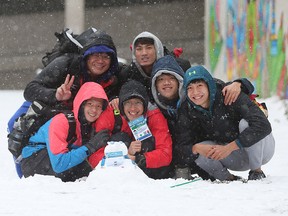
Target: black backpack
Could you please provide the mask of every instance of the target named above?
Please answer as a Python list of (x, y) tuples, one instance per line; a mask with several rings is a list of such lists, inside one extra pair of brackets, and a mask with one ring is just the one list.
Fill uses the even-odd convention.
[[(76, 127), (76, 123), (73, 111), (67, 110), (54, 110), (36, 101), (34, 101), (27, 112), (27, 113), (21, 116), (16, 120), (14, 124), (13, 129), (9, 135), (8, 133), (8, 149), (16, 159), (21, 155), (23, 148), (28, 145), (30, 137), (34, 135), (42, 125), (43, 125), (50, 119), (57, 114), (62, 113), (66, 116), (69, 124), (69, 130), (68, 135), (66, 139), (68, 143), (73, 143), (77, 138), (75, 133)], [(44, 115), (45, 111), (49, 113), (49, 115), (45, 114)]]
[[(72, 139), (75, 134), (74, 126), (75, 122), (74, 116), (70, 118), (72, 111), (54, 109), (38, 101), (34, 101), (30, 107), (30, 114), (29, 110), (15, 121), (13, 129), (9, 135), (8, 133), (8, 150), (12, 153), (14, 157), (18, 158), (21, 154), (22, 150), (28, 143), (30, 137), (38, 131), (38, 129), (50, 119), (58, 113), (63, 112), (67, 118), (69, 122), (69, 135), (67, 139), (68, 140)], [(42, 57), (42, 61), (44, 68), (55, 59), (65, 54), (70, 53), (74, 54), (72, 63), (74, 70), (78, 70), (76, 63), (79, 67), (78, 57), (83, 46), (86, 42), (97, 29), (90, 28), (79, 35), (75, 35), (70, 29), (66, 29), (59, 33), (55, 31), (55, 36), (57, 37), (57, 41), (53, 48), (50, 52), (46, 52), (45, 56)]]
[(45, 56), (42, 57), (42, 63), (45, 67), (51, 62), (58, 57), (63, 55), (67, 53), (78, 54), (80, 54), (81, 49), (82, 49), (90, 35), (97, 31), (97, 30), (93, 28), (89, 28), (89, 29), (85, 31), (81, 34), (79, 35), (73, 34), (72, 30), (68, 29), (63, 30), (65, 31), (59, 32), (55, 32), (55, 35), (57, 39), (57, 41), (53, 48), (50, 52), (46, 52)]

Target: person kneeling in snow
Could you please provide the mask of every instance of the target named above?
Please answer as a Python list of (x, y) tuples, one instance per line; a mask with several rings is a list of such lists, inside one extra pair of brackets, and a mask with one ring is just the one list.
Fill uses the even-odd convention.
[[(116, 122), (113, 108), (109, 108), (101, 115), (96, 123), (96, 131), (108, 129), (112, 135), (111, 140), (118, 141), (123, 141), (128, 146), (128, 157), (136, 163), (144, 172), (149, 177), (155, 179), (170, 178), (170, 165), (172, 158), (172, 140), (169, 131), (167, 121), (159, 109), (154, 105), (148, 102), (149, 98), (145, 86), (139, 82), (134, 80), (130, 80), (123, 85), (120, 91), (119, 98), (119, 106), (122, 124), (121, 127), (121, 132), (113, 134)], [(135, 124), (132, 127), (132, 123), (138, 121), (142, 124), (139, 125)], [(131, 140), (134, 139), (131, 143), (129, 139), (129, 135)], [(133, 139), (132, 133), (135, 135)], [(95, 163), (91, 162), (93, 164), (97, 164)]]
[(93, 170), (87, 159), (91, 155), (100, 161), (104, 154), (104, 147), (107, 143), (109, 136), (108, 131), (104, 130), (95, 134), (95, 122), (108, 104), (108, 99), (103, 87), (96, 83), (92, 82), (88, 82), (82, 85), (73, 102), (73, 111), (75, 118), (75, 137), (74, 141), (67, 141), (68, 134), (71, 129), (67, 117), (62, 113), (58, 114), (41, 127), (34, 136), (30, 137), (28, 146), (24, 147), (22, 151), (23, 158), (21, 164), (24, 177), (34, 176), (35, 174), (46, 175), (51, 175), (59, 178), (65, 182), (72, 181), (88, 175)]
[(220, 83), (216, 83), (210, 73), (202, 66), (194, 66), (187, 70), (184, 77), (184, 88), (186, 100), (182, 104), (179, 110), (175, 136), (176, 146), (179, 150), (182, 160), (187, 164), (196, 162), (196, 164), (216, 179), (232, 181), (241, 178), (230, 173), (229, 170), (238, 171), (243, 171), (250, 170), (248, 180), (258, 180), (266, 177), (260, 166), (269, 162), (274, 153), (275, 143), (272, 133), (271, 125), (262, 110), (245, 94), (242, 91), (236, 101), (230, 105), (225, 105), (223, 96), (221, 92), (223, 87)]

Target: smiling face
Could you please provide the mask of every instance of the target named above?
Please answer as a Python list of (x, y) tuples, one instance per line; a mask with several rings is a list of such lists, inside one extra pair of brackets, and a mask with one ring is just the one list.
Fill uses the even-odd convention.
[(91, 76), (96, 77), (94, 76), (99, 76), (106, 72), (109, 68), (111, 64), (111, 57), (106, 53), (96, 53), (89, 55), (87, 61), (87, 67), (89, 72)]
[(179, 85), (178, 81), (175, 76), (174, 76), (170, 74), (162, 74), (156, 78), (156, 88), (157, 92), (159, 92), (161, 96), (165, 97), (166, 99), (171, 100), (176, 99), (178, 96), (178, 91)]
[(154, 44), (144, 44), (138, 43), (135, 47), (135, 56), (136, 60), (138, 63), (140, 65), (147, 75), (150, 75), (152, 70), (152, 67), (157, 58), (156, 51)]
[(192, 82), (188, 85), (187, 90), (187, 94), (190, 100), (195, 104), (207, 109), (208, 108), (209, 108), (210, 101), (209, 100), (209, 89), (206, 82), (203, 80), (197, 80), (196, 82)]
[(124, 108), (124, 112), (127, 118), (131, 121), (143, 115), (144, 110), (144, 106), (142, 100), (138, 98), (134, 98), (124, 101), (123, 106)]
[(92, 98), (88, 100), (87, 100), (84, 106), (84, 114), (87, 121), (91, 123), (96, 121), (102, 112), (103, 110), (103, 99), (96, 98)]

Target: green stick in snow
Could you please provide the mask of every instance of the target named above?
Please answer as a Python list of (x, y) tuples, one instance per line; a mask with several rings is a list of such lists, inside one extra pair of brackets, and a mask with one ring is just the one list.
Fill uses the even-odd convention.
[(192, 183), (203, 179), (199, 177), (200, 178), (196, 178), (190, 181), (178, 184), (170, 186), (170, 188), (178, 187), (181, 186)]

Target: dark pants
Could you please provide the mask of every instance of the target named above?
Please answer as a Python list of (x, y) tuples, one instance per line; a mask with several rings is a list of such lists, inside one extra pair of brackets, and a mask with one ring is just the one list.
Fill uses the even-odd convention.
[(22, 159), (21, 164), (22, 171), (25, 178), (30, 177), (28, 176), (33, 176), (36, 174), (45, 175), (49, 175), (54, 176), (61, 179), (64, 182), (68, 182), (75, 181), (80, 178), (83, 177), (88, 176), (92, 169), (88, 162), (86, 160), (84, 161), (80, 164), (65, 171), (60, 173), (56, 173), (53, 171), (49, 156), (46, 148), (43, 149), (35, 153), (31, 156), (27, 158)]
[(165, 167), (155, 168), (142, 168), (140, 167), (145, 174), (150, 178), (155, 179), (165, 179), (170, 178), (174, 175), (170, 172), (172, 172), (171, 167), (172, 166), (163, 166)]

